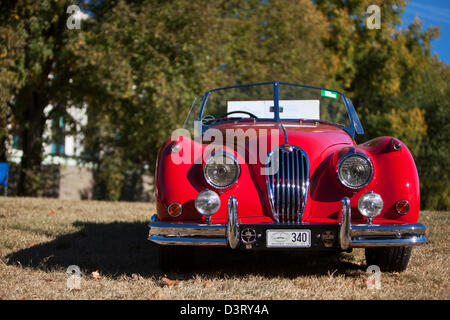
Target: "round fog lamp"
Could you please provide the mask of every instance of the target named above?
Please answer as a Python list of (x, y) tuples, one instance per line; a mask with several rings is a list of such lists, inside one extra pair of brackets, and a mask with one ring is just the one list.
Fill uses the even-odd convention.
[(182, 208), (181, 204), (180, 204), (176, 202), (172, 202), (168, 207), (168, 214), (173, 217), (178, 217), (182, 212)]
[(361, 196), (358, 202), (358, 208), (361, 214), (368, 218), (372, 218), (378, 215), (381, 211), (383, 207), (383, 201), (380, 195), (376, 193), (371, 191), (371, 192), (366, 193)]
[(202, 190), (197, 196), (195, 200), (195, 207), (200, 214), (207, 216), (209, 216), (215, 213), (219, 210), (220, 206), (220, 200), (219, 196), (216, 192), (209, 190)]
[(408, 213), (410, 209), (410, 205), (408, 201), (406, 200), (399, 200), (396, 204), (396, 210), (398, 214), (403, 215), (407, 214)]

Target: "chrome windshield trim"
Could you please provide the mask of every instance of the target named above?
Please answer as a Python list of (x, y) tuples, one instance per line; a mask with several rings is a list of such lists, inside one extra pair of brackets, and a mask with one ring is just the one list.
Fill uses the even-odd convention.
[[(239, 85), (235, 85), (208, 90), (204, 95), (201, 103), (199, 115), (197, 120), (201, 121), (208, 98), (211, 93), (218, 91), (230, 89), (250, 87), (252, 86), (273, 85), (274, 114), (274, 117), (267, 120), (272, 120), (278, 122), (280, 121), (279, 106), (279, 85), (300, 87), (319, 90), (325, 90), (334, 92), (338, 94), (342, 100), (347, 112), (350, 122), (349, 127), (342, 126), (342, 129), (348, 133), (353, 139), (356, 134), (362, 134), (364, 131), (354, 107), (349, 98), (345, 96), (342, 92), (332, 89), (286, 82), (272, 81), (270, 82), (265, 82)], [(207, 130), (210, 126), (201, 126), (201, 133)]]

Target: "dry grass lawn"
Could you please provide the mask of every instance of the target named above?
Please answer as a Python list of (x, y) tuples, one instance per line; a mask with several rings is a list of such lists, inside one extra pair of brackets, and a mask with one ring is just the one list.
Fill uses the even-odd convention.
[[(155, 208), (151, 203), (120, 203), (89, 201), (67, 201), (51, 199), (23, 198), (0, 198), (0, 299), (450, 299), (450, 269), (448, 237), (450, 226), (448, 212), (423, 212), (420, 220), (427, 225), (428, 244), (414, 249), (408, 269), (402, 273), (383, 273), (381, 279), (382, 290), (368, 290), (365, 284), (367, 277), (363, 250), (359, 249), (334, 257), (328, 257), (280, 252), (257, 254), (253, 252), (224, 250), (197, 250), (198, 267), (189, 271), (167, 274), (167, 280), (163, 280), (164, 275), (158, 268), (158, 247), (146, 240), (148, 222)], [(68, 291), (66, 284), (69, 274), (65, 272), (69, 265), (78, 265), (81, 270), (80, 289)]]

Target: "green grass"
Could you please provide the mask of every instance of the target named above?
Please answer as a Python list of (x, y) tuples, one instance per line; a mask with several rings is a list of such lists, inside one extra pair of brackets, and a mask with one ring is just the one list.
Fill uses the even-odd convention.
[[(358, 249), (333, 257), (276, 252), (260, 253), (219, 249), (201, 249), (196, 251), (197, 268), (167, 275), (167, 279), (178, 280), (177, 284), (168, 286), (161, 280), (164, 275), (158, 268), (158, 247), (146, 240), (149, 220), (155, 209), (154, 203), (135, 203), (87, 201), (67, 201), (51, 199), (25, 198), (0, 198), (0, 299), (450, 299), (449, 277), (450, 271), (448, 238), (450, 225), (448, 212), (422, 212), (420, 221), (428, 226), (427, 233), (428, 241), (426, 245), (414, 248), (408, 269), (402, 273), (383, 273), (381, 279), (382, 290), (368, 290), (365, 284), (367, 278), (363, 249)], [(69, 265), (78, 265), (81, 269), (81, 279), (80, 290), (68, 290), (66, 284), (69, 275), (65, 271)], [(91, 274), (97, 270), (102, 277), (96, 280)]]

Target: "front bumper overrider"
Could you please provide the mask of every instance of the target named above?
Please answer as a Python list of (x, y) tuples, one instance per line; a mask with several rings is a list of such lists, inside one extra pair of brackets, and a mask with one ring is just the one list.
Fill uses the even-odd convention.
[[(250, 228), (256, 231), (257, 236), (254, 243), (250, 248), (265, 247), (265, 229), (308, 229), (312, 231), (311, 242), (311, 249), (334, 249), (347, 250), (353, 248), (376, 247), (410, 246), (424, 244), (426, 240), (425, 232), (426, 226), (420, 223), (410, 224), (394, 224), (388, 225), (364, 224), (352, 225), (350, 201), (347, 197), (341, 200), (341, 218), (339, 224), (253, 224), (239, 225), (238, 216), (238, 204), (236, 198), (231, 196), (228, 203), (228, 225), (218, 224), (207, 224), (173, 223), (159, 221), (156, 215), (152, 215), (148, 240), (163, 245), (213, 246), (230, 247), (234, 249), (244, 245), (239, 231)], [(324, 246), (321, 237), (325, 231), (336, 235), (335, 243), (331, 246)]]

